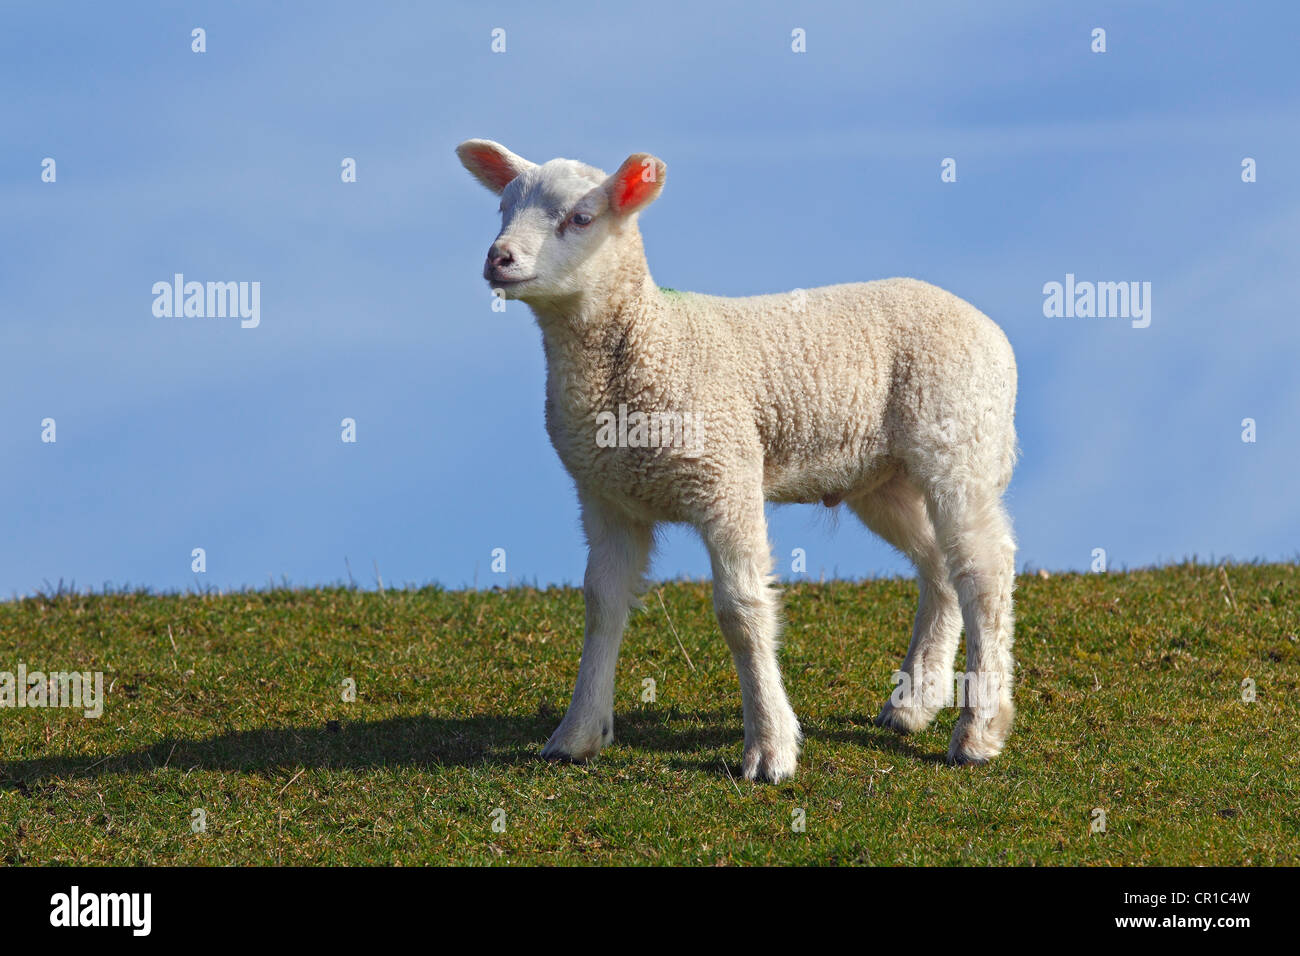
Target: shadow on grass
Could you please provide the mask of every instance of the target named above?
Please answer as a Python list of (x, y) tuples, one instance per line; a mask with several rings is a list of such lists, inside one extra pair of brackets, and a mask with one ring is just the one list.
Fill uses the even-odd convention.
[[(808, 738), (850, 744), (920, 762), (946, 765), (948, 738), (951, 727), (943, 723), (942, 717), (928, 729), (911, 735), (905, 735), (876, 726), (874, 715), (857, 715), (824, 717), (812, 729), (804, 728)], [(933, 735), (933, 739), (920, 743), (928, 735)]]
[[(738, 778), (743, 739), (743, 727), (740, 713), (718, 715), (712, 714), (682, 715), (684, 719), (707, 720), (715, 717), (721, 722), (683, 730), (679, 722), (668, 725), (666, 745), (658, 746), (654, 740), (634, 737), (620, 729), (618, 742), (642, 749), (674, 751), (677, 755), (668, 762), (676, 769), (728, 773)], [(947, 733), (940, 734), (934, 741), (918, 742), (919, 735), (902, 735), (876, 726), (873, 716), (859, 714), (802, 720), (804, 747), (800, 759), (800, 768), (809, 768), (817, 754), (809, 752), (809, 742), (820, 742), (846, 744), (916, 762), (946, 765)], [(716, 751), (728, 747), (735, 751), (735, 761), (728, 755), (726, 768), (722, 765)]]
[[(458, 718), (414, 716), (359, 723), (343, 722), (312, 726), (238, 731), (201, 739), (165, 738), (148, 747), (94, 756), (60, 756), (0, 762), (0, 788), (27, 794), (49, 779), (90, 779), (112, 774), (146, 774), (165, 767), (254, 773), (271, 773), (303, 767), (364, 770), (385, 767), (434, 768), (519, 763), (537, 759), (541, 745), (559, 721), (558, 715), (478, 715)], [(674, 753), (673, 767), (722, 773), (715, 754), (694, 760), (688, 755), (732, 746), (739, 754), (743, 732), (739, 713), (635, 710), (616, 715), (619, 744), (635, 749)], [(909, 740), (872, 727), (869, 717), (830, 718), (804, 729), (808, 738), (849, 743), (921, 760), (942, 761), (942, 756), (919, 751)]]

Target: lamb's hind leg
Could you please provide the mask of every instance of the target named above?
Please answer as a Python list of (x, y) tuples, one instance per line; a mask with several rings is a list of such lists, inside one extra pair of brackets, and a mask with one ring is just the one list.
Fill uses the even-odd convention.
[(928, 498), (929, 509), (962, 610), (966, 632), (967, 668), (960, 690), (961, 713), (949, 746), (948, 762), (959, 764), (985, 762), (1000, 753), (1013, 723), (1013, 603), (1015, 542), (1009, 521), (998, 494), (984, 487), (947, 488)]
[(846, 501), (867, 527), (903, 553), (917, 568), (920, 597), (909, 649), (900, 669), (901, 677), (877, 717), (877, 724), (905, 733), (918, 731), (929, 725), (939, 710), (953, 699), (953, 665), (963, 622), (957, 595), (949, 579), (946, 560), (936, 538), (922, 492), (904, 475), (900, 474), (881, 487), (864, 496)]

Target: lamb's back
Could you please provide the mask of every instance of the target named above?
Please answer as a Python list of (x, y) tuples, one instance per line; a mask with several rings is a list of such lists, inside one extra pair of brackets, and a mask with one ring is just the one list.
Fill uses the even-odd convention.
[(763, 450), (766, 483), (778, 499), (799, 500), (819, 497), (827, 484), (851, 487), (868, 480), (883, 460), (918, 441), (918, 432), (952, 427), (952, 422), (988, 412), (970, 408), (973, 395), (997, 391), (1014, 402), (1015, 362), (1002, 331), (975, 307), (937, 286), (915, 279), (897, 278), (738, 298), (679, 293), (664, 297), (691, 352), (693, 399), (741, 441), (751, 421)]

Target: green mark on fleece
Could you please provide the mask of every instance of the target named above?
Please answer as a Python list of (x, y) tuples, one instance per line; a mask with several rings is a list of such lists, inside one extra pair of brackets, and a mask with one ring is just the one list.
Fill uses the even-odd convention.
[(671, 295), (685, 295), (683, 291), (674, 289), (669, 287), (659, 287), (660, 292)]

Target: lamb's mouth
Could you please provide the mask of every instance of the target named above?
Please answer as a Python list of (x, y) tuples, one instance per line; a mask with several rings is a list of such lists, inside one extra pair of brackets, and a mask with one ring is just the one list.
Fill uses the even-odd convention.
[(494, 287), (506, 288), (519, 285), (526, 282), (531, 281), (536, 278), (536, 276), (512, 279), (489, 278), (489, 283)]

